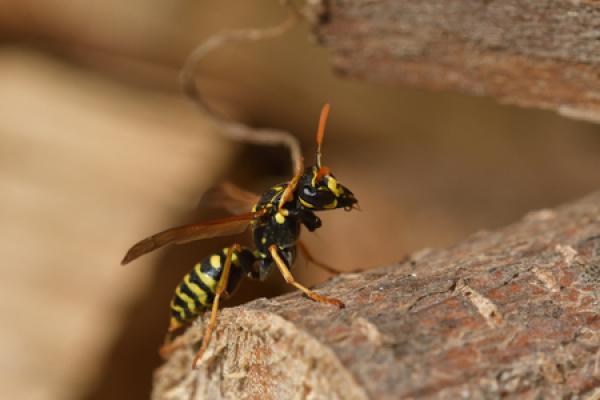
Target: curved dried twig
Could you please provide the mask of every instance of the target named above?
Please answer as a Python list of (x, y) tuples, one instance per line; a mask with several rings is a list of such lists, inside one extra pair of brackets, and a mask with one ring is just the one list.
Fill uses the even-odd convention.
[(228, 43), (247, 41), (255, 41), (280, 36), (295, 24), (298, 19), (296, 13), (292, 12), (288, 18), (281, 23), (273, 27), (260, 29), (250, 29), (228, 30), (212, 36), (195, 48), (185, 62), (180, 73), (180, 79), (185, 95), (197, 105), (202, 111), (207, 113), (220, 128), (224, 135), (234, 140), (263, 145), (283, 145), (289, 148), (294, 170), (297, 174), (302, 168), (302, 157), (298, 139), (289, 132), (275, 129), (252, 128), (240, 123), (227, 119), (210, 108), (204, 100), (195, 80), (195, 74), (199, 64), (208, 53)]

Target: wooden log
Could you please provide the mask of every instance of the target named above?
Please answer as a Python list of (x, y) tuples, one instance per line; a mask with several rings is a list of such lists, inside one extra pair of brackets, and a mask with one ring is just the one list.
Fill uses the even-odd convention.
[(296, 292), (273, 299), (259, 299), (242, 306), (223, 310), (212, 342), (198, 370), (191, 370), (191, 362), (203, 334), (203, 322), (197, 321), (182, 337), (184, 346), (175, 352), (155, 374), (153, 399), (328, 399), (499, 398), (505, 396), (524, 398), (576, 398), (600, 396), (600, 196), (600, 191), (578, 202), (552, 210), (532, 212), (519, 222), (495, 232), (480, 232), (463, 242), (444, 250), (426, 249), (390, 266), (366, 272), (340, 275), (318, 288), (319, 292), (344, 300), (346, 308), (341, 310), (312, 302)]
[(373, 82), (407, 84), (430, 89), (452, 90), (473, 95), (492, 96), (503, 102), (524, 106), (555, 110), (564, 115), (600, 122), (600, 2), (588, 0), (507, 0), (501, 1), (479, 0), (425, 0), (419, 1), (397, 0), (356, 0), (352, 1), (332, 0), (320, 19), (312, 18), (320, 42), (332, 53), (334, 66), (340, 74)]

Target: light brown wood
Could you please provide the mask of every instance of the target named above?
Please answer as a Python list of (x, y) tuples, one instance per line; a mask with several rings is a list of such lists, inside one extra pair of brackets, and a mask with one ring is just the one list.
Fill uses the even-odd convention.
[[(38, 51), (6, 48), (0, 55), (0, 212), (0, 251), (2, 258), (0, 290), (5, 321), (0, 334), (0, 358), (6, 361), (1, 387), (2, 397), (16, 399), (57, 399), (82, 398), (101, 372), (121, 325), (131, 318), (128, 304), (135, 303), (152, 285), (153, 273), (148, 258), (129, 268), (120, 267), (119, 259), (131, 242), (178, 219), (194, 208), (199, 195), (223, 173), (233, 152), (206, 120), (201, 118), (182, 98), (118, 84)], [(132, 372), (127, 379), (135, 381), (136, 372)]]

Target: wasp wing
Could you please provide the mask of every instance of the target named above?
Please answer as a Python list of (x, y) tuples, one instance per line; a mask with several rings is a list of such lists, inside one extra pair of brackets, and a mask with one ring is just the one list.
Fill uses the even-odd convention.
[(199, 205), (211, 208), (222, 208), (233, 214), (239, 214), (247, 212), (259, 201), (260, 197), (258, 194), (242, 189), (235, 185), (229, 182), (225, 182), (210, 189), (204, 193)]
[(121, 262), (124, 265), (147, 253), (169, 244), (178, 244), (205, 239), (238, 234), (246, 230), (250, 222), (255, 219), (264, 214), (263, 210), (209, 221), (203, 223), (191, 224), (169, 229), (144, 239), (134, 245), (129, 250)]

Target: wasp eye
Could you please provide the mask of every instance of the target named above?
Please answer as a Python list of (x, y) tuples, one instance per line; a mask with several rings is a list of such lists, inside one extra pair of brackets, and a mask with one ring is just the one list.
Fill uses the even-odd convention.
[(305, 195), (310, 197), (314, 197), (316, 193), (315, 192), (312, 187), (306, 186), (303, 189), (304, 196)]

